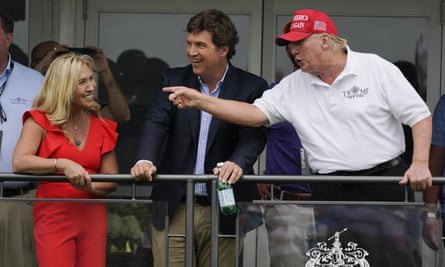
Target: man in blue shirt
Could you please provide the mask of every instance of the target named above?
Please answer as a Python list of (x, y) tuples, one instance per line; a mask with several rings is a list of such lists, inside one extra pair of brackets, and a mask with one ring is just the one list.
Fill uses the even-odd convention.
[[(12, 44), (13, 36), (14, 22), (7, 14), (0, 11), (0, 134), (0, 172), (7, 173), (12, 173), (12, 155), (22, 127), (22, 118), (23, 112), (32, 108), (32, 103), (40, 88), (43, 78), (41, 74), (13, 60), (8, 52), (8, 48)], [(0, 201), (0, 267), (30, 267), (37, 266), (34, 249), (32, 210), (31, 202), (17, 201)], [(8, 198), (30, 198), (36, 196), (33, 184), (26, 182), (19, 182), (5, 181), (3, 185), (2, 196)]]
[[(236, 202), (249, 201), (260, 198), (254, 183), (236, 183), (243, 174), (254, 174), (253, 165), (266, 144), (266, 129), (262, 127), (245, 127), (223, 121), (206, 112), (195, 110), (180, 110), (169, 101), (167, 93), (160, 93), (157, 97), (147, 116), (146, 121), (142, 129), (137, 163), (131, 168), (131, 175), (137, 179), (151, 180), (154, 173), (167, 174), (192, 174), (199, 175), (212, 173), (218, 162), (224, 162), (220, 175), (220, 179), (233, 185)], [(165, 73), (160, 86), (184, 85), (206, 94), (220, 98), (251, 102), (262, 94), (267, 87), (267, 83), (264, 79), (233, 66), (229, 61), (235, 53), (238, 36), (235, 26), (228, 16), (219, 10), (210, 9), (202, 11), (191, 18), (187, 25), (186, 52), (191, 64), (187, 66), (170, 69)], [(173, 181), (171, 182), (154, 182), (152, 191), (153, 209), (152, 245), (154, 258), (154, 266), (163, 266), (165, 246), (169, 247), (168, 266), (184, 266), (185, 242), (184, 238), (171, 238), (165, 244), (165, 217), (168, 213), (170, 219), (168, 229), (170, 234), (185, 234), (185, 207), (186, 181)], [(194, 198), (194, 258), (197, 266), (210, 266), (210, 239), (211, 217), (210, 197), (212, 193), (210, 183), (196, 183)], [(219, 238), (219, 266), (235, 266), (235, 240), (231, 238)], [(219, 234), (235, 234), (236, 215), (219, 215)]]

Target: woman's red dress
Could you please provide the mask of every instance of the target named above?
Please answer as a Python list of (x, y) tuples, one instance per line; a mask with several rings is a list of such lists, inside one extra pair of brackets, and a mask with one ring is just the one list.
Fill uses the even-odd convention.
[[(39, 267), (88, 267), (93, 266), (98, 267), (105, 266), (106, 238), (107, 234), (106, 203), (80, 202), (65, 202), (61, 201), (53, 202), (37, 201), (34, 205), (34, 232), (36, 243), (36, 248)], [(62, 130), (58, 127), (51, 124), (44, 113), (36, 110), (26, 111), (23, 117), (23, 122), (30, 116), (42, 127), (47, 130), (36, 155), (47, 158), (64, 158), (72, 160), (80, 164), (91, 174), (97, 173), (100, 169), (102, 155), (113, 150), (117, 141), (116, 123), (107, 119), (100, 119), (95, 115), (91, 114), (90, 127), (84, 148), (80, 150), (66, 138)], [(69, 182), (40, 182), (37, 191), (37, 198), (79, 198), (84, 199), (101, 198), (86, 192), (75, 189)]]

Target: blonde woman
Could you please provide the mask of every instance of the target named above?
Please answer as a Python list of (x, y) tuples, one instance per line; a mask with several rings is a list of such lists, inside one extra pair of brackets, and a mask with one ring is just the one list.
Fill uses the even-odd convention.
[[(37, 198), (98, 198), (116, 189), (116, 184), (108, 182), (91, 182), (90, 173), (119, 173), (114, 151), (117, 138), (116, 122), (100, 117), (100, 106), (94, 100), (96, 85), (93, 59), (89, 56), (70, 53), (58, 57), (49, 67), (41, 89), (34, 101), (34, 109), (26, 112), (23, 116), (23, 128), (13, 155), (13, 168), (15, 173), (36, 174), (61, 174), (67, 176), (67, 182), (40, 182), (37, 191)], [(54, 266), (75, 266), (80, 267), (93, 266), (98, 267), (105, 266), (106, 220), (106, 207), (104, 203), (67, 202), (43, 202), (34, 203), (34, 232), (39, 267)]]

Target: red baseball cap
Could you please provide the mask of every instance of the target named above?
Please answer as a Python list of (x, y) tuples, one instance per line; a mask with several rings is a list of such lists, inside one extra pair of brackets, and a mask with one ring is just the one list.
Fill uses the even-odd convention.
[(288, 33), (290, 31), (290, 27), (292, 23), (292, 20), (289, 20), (285, 25), (283, 28), (283, 33)]
[(277, 45), (281, 46), (285, 46), (291, 42), (299, 41), (304, 39), (315, 33), (326, 33), (335, 35), (339, 35), (338, 34), (336, 27), (333, 21), (323, 12), (317, 10), (309, 9), (295, 11), (290, 25), (289, 32), (278, 36), (275, 41)]

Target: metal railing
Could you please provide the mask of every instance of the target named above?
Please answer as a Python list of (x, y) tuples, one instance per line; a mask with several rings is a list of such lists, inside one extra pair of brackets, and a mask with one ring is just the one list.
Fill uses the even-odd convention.
[[(148, 184), (151, 182), (143, 181), (136, 181), (130, 175), (122, 174), (96, 174), (90, 175), (93, 182), (111, 182), (122, 183), (131, 185), (131, 191), (128, 198), (110, 198), (106, 196), (102, 199), (77, 199), (47, 198), (43, 199), (39, 198), (25, 198), (15, 197), (13, 198), (3, 197), (3, 181), (24, 181), (37, 182), (41, 181), (56, 182), (67, 181), (66, 177), (62, 175), (26, 175), (6, 173), (0, 173), (0, 201), (46, 201), (44, 202), (57, 201), (92, 202), (121, 203), (153, 203), (150, 199), (142, 198), (138, 198), (136, 192), (136, 188), (138, 184)], [(397, 176), (362, 176), (358, 177), (348, 176), (325, 176), (321, 175), (311, 176), (255, 175), (245, 175), (237, 182), (280, 183), (284, 182), (295, 183), (325, 183), (346, 184), (350, 183), (371, 184), (398, 184), (401, 178)], [(187, 211), (186, 220), (186, 229), (184, 237), (186, 242), (186, 250), (185, 267), (193, 267), (193, 241), (194, 231), (193, 226), (194, 204), (193, 196), (194, 190), (194, 183), (199, 182), (211, 182), (212, 186), (211, 191), (216, 193), (216, 182), (217, 176), (213, 175), (155, 175), (153, 179), (160, 182), (165, 181), (179, 181), (186, 182), (186, 207)], [(211, 228), (211, 266), (218, 266), (218, 237), (232, 237), (234, 236), (218, 235), (218, 218), (219, 215), (216, 194), (212, 194), (211, 203), (211, 219), (212, 223)], [(369, 202), (315, 201), (278, 201), (274, 200), (275, 203), (291, 203), (320, 204), (358, 204), (362, 205), (378, 203), (382, 205), (389, 204), (394, 205), (396, 202)], [(445, 177), (433, 177), (433, 184), (445, 184)], [(399, 203), (402, 205), (408, 203), (408, 186), (406, 186), (405, 202)], [(239, 240), (237, 240), (235, 250), (239, 252)], [(411, 202), (410, 204), (419, 205), (424, 205), (423, 201), (415, 203)], [(168, 236), (168, 218), (166, 218), (166, 232)], [(168, 251), (166, 251), (165, 258), (167, 264)], [(239, 238), (239, 233), (236, 233), (234, 237)], [(236, 266), (238, 266), (238, 257), (236, 257)], [(256, 200), (252, 202), (260, 201), (264, 202), (264, 200)]]

